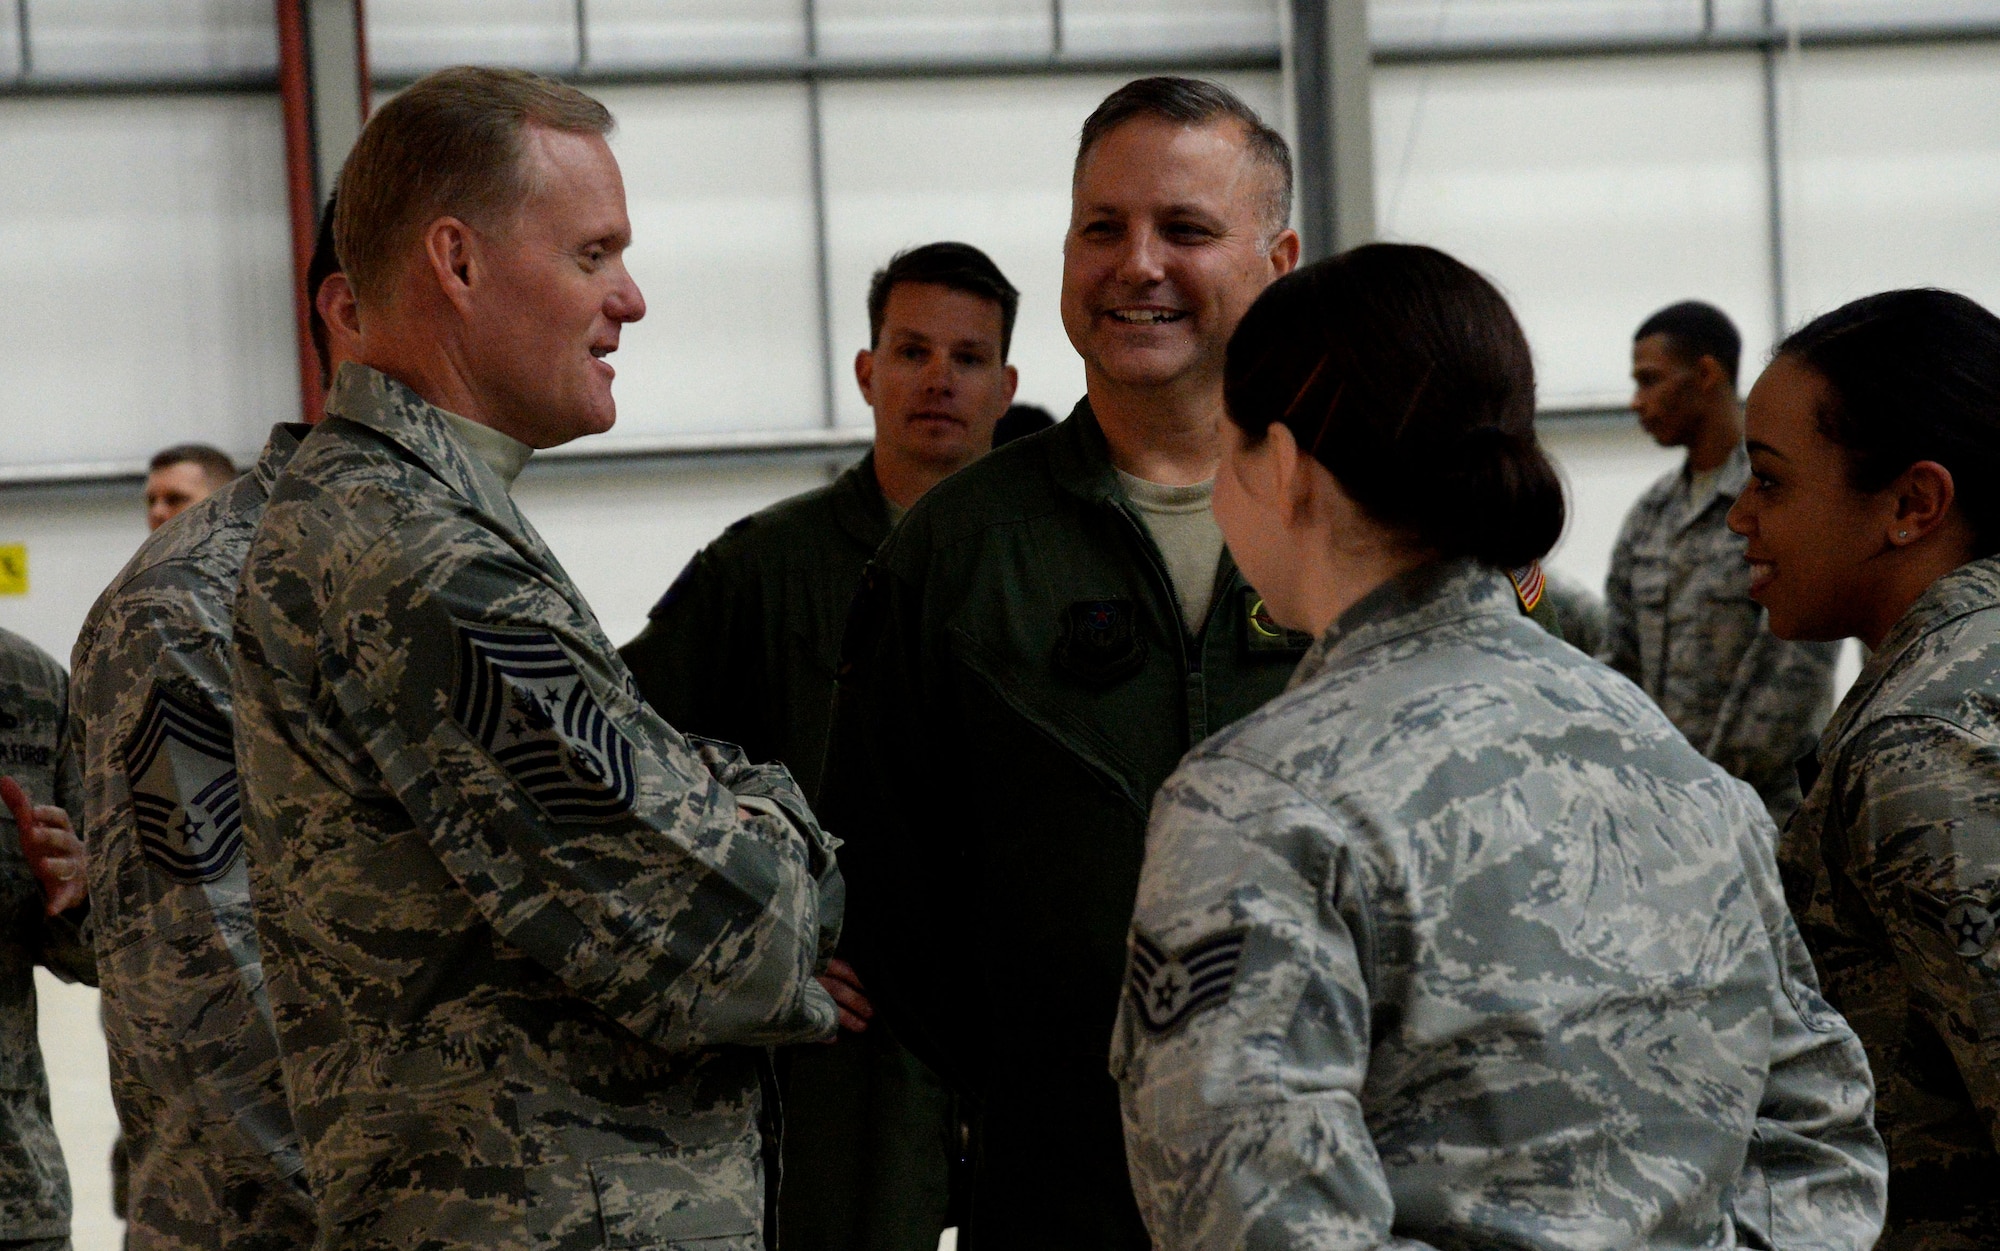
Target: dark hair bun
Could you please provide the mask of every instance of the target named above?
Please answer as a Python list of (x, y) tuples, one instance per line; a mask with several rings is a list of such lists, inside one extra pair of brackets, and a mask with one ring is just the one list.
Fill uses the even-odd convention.
[(1444, 556), (1470, 556), (1495, 567), (1516, 568), (1544, 556), (1561, 535), (1566, 515), (1561, 481), (1533, 434), (1534, 380), (1528, 345), (1503, 297), (1482, 276), (1440, 251), (1416, 245), (1371, 244), (1303, 268), (1269, 287), (1240, 322), (1228, 348), (1224, 393), (1230, 416), (1252, 438), (1262, 438), (1273, 422), (1283, 423), (1370, 516)]

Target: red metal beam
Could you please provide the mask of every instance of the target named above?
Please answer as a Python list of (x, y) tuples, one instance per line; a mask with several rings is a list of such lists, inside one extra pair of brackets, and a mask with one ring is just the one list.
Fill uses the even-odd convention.
[(310, 317), (314, 293), (307, 291), (305, 278), (316, 241), (318, 208), (316, 193), (305, 4), (308, 0), (274, 0), (279, 41), (279, 83), (283, 110), (288, 202), (292, 241), (293, 266), (292, 281), (302, 421), (316, 421), (322, 413), (323, 387), (310, 332)]

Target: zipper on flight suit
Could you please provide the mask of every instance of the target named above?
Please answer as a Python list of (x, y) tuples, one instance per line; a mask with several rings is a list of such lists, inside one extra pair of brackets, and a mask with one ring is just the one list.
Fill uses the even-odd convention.
[(1185, 725), (1189, 736), (1184, 751), (1208, 737), (1208, 714), (1205, 675), (1202, 665), (1205, 649), (1202, 645), (1221, 596), (1213, 594), (1200, 635), (1191, 637), (1187, 631), (1183, 606), (1163, 558), (1145, 525), (1122, 499), (1114, 497), (1111, 505), (1132, 529), (1147, 557), (1158, 587), (1165, 586), (1167, 601), (1171, 607), (1184, 686), (1183, 692)]

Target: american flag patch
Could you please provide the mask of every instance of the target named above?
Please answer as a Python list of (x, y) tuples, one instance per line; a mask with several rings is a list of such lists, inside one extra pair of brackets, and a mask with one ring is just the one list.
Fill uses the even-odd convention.
[(1532, 613), (1542, 600), (1546, 587), (1546, 580), (1539, 562), (1532, 562), (1528, 565), (1508, 572), (1508, 576), (1514, 587), (1524, 613)]

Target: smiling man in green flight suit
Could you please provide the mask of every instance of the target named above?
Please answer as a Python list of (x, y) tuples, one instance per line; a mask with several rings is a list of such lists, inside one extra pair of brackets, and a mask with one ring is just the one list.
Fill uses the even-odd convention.
[[(869, 291), (870, 345), (855, 358), (856, 379), (875, 416), (875, 448), (834, 482), (744, 518), (694, 557), (653, 610), (646, 630), (620, 650), (647, 701), (679, 729), (740, 744), (753, 760), (784, 762), (810, 800), (817, 793), (842, 629), (864, 566), (900, 515), (930, 488), (985, 453), (1015, 391), (1016, 370), (1006, 362), (1019, 294), (984, 252), (963, 243), (939, 242), (901, 252), (873, 277)], [(949, 1167), (956, 1127), (949, 1093), (871, 1012), (858, 979), (837, 959), (830, 971), (849, 975), (837, 1045), (796, 1047), (784, 1054), (785, 1126), (778, 1246), (784, 1251), (933, 1251), (946, 1221)]]

